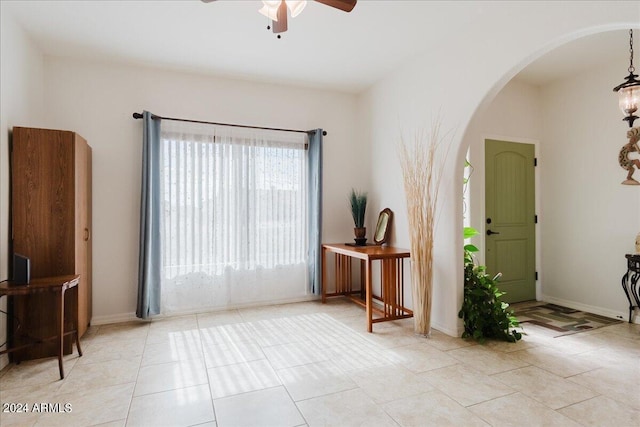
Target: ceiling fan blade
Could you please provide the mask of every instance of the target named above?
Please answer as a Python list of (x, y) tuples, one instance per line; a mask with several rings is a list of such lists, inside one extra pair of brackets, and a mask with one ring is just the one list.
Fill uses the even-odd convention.
[(210, 3), (215, 1), (217, 0), (200, 0), (205, 3)]
[(334, 8), (347, 12), (351, 12), (355, 6), (358, 0), (315, 0), (316, 2), (321, 3)]
[(277, 21), (272, 21), (273, 33), (279, 33), (286, 32), (288, 28), (287, 19), (287, 7), (285, 1), (282, 1), (278, 9), (277, 14)]

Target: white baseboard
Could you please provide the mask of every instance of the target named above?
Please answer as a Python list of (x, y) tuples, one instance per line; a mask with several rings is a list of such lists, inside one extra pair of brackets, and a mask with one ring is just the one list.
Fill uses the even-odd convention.
[[(9, 364), (9, 362), (8, 355), (6, 354), (1, 356), (0, 357), (0, 370), (1, 370)], [(4, 350), (4, 347), (3, 348)]]
[(122, 313), (110, 315), (97, 316), (93, 316), (91, 320), (91, 325), (95, 326), (102, 325), (135, 321), (143, 321), (135, 316), (135, 311), (130, 313)]
[(458, 322), (457, 328), (455, 329), (448, 328), (442, 325), (435, 322), (434, 322), (432, 326), (432, 328), (437, 330), (449, 336), (459, 338), (462, 334), (464, 330), (464, 326)]
[(305, 295), (307, 296), (284, 299), (265, 301), (257, 301), (221, 307), (203, 307), (192, 310), (182, 310), (156, 316), (155, 317), (159, 318), (179, 316), (203, 313), (219, 312), (223, 311), (261, 307), (311, 301), (320, 299), (320, 296), (314, 295)]
[[(255, 302), (222, 307), (210, 307), (200, 308), (193, 310), (185, 310), (154, 316), (154, 318), (164, 318), (202, 313), (216, 312), (256, 307), (277, 305), (318, 300), (320, 297), (316, 295), (309, 295), (307, 296), (289, 299), (285, 299), (266, 302)], [(125, 313), (92, 317), (91, 324), (96, 326), (101, 325), (134, 321), (148, 321), (137, 318), (135, 312)]]
[[(628, 312), (622, 312), (585, 304), (577, 302), (554, 297), (546, 295), (542, 295), (542, 301), (543, 301), (562, 306), (595, 314), (602, 316), (627, 322), (628, 320)], [(640, 315), (634, 312), (635, 316), (631, 319), (633, 323), (640, 324)]]

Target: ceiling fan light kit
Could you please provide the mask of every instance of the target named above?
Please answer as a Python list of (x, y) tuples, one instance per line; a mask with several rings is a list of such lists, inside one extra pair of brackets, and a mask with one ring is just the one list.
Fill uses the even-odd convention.
[[(278, 21), (277, 17), (278, 9), (280, 1), (263, 1), (263, 7), (257, 11), (268, 18), (273, 21)], [(275, 8), (273, 4), (274, 4), (275, 2)]]
[(284, 3), (286, 3), (292, 18), (294, 18), (300, 14), (303, 11), (307, 4), (307, 0), (288, 0)]
[[(261, 14), (267, 17), (271, 22), (267, 27), (268, 30), (271, 30), (281, 38), (280, 34), (288, 30), (287, 18), (289, 13), (293, 19), (303, 11), (307, 4), (307, 0), (262, 0), (263, 6), (257, 11)], [(316, 2), (347, 12), (351, 12), (357, 3), (357, 0), (315, 0)], [(200, 0), (206, 4), (217, 0)]]

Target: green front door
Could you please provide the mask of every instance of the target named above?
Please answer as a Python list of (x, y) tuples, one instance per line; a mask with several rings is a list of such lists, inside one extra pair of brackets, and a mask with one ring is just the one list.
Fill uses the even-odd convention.
[(487, 272), (491, 275), (502, 273), (497, 286), (506, 293), (502, 298), (509, 303), (535, 299), (535, 202), (534, 145), (492, 140), (485, 140), (486, 196), (485, 240)]

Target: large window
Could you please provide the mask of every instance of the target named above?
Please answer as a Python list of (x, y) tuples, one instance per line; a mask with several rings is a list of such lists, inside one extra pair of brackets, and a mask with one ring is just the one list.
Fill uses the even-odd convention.
[(162, 311), (166, 313), (185, 312), (274, 300), (292, 299), (307, 294), (307, 268), (308, 239), (307, 217), (307, 135), (302, 133), (280, 132), (163, 121), (161, 136), (161, 166)]

